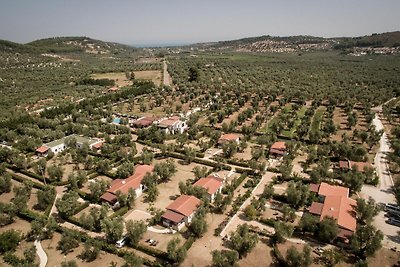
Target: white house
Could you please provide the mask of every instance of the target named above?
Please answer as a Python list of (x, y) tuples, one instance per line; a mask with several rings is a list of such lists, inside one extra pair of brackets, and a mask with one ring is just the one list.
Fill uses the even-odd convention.
[(95, 145), (103, 142), (102, 141), (102, 140), (95, 138), (84, 137), (74, 134), (70, 135), (62, 138), (45, 144), (40, 147), (36, 150), (37, 153), (42, 156), (46, 156), (49, 151), (51, 151), (55, 154), (59, 153), (63, 151), (67, 148), (66, 141), (67, 140), (71, 138), (75, 138), (76, 142), (76, 147), (81, 149), (86, 142), (89, 146), (89, 148), (91, 148)]
[(180, 120), (179, 116), (171, 116), (173, 117), (165, 118), (161, 119), (158, 123), (158, 127), (164, 130), (166, 134), (170, 134), (183, 133), (188, 127), (185, 121)]

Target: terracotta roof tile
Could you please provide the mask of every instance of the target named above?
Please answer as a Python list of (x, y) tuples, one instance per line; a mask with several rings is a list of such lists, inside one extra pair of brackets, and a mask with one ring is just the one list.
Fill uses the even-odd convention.
[(96, 149), (100, 149), (103, 145), (103, 142), (99, 142), (99, 143), (94, 144), (92, 147)]
[(354, 165), (358, 172), (364, 172), (365, 168), (369, 168), (373, 167), (367, 162), (359, 162), (349, 161), (350, 167), (349, 165), (350, 170), (351, 168), (352, 170)]
[(316, 184), (310, 183), (312, 184), (309, 184), (310, 191), (317, 193), (318, 193), (320, 184)]
[(323, 207), (320, 219), (322, 220), (325, 217), (329, 216), (337, 219), (337, 224), (341, 227), (355, 232), (356, 226), (356, 220), (354, 211), (354, 207), (357, 205), (355, 200), (351, 199), (347, 197), (337, 196), (329, 195), (331, 196), (326, 196)]
[(318, 194), (322, 196), (332, 196), (330, 195), (339, 196), (348, 197), (349, 193), (349, 189), (345, 187), (339, 186), (335, 186), (322, 182), (319, 187), (319, 189)]
[(312, 202), (312, 203), (309, 209), (309, 212), (313, 214), (321, 215), (324, 204), (322, 203), (316, 202)]
[(349, 161), (345, 160), (347, 161), (339, 161), (339, 168), (343, 169), (347, 169), (351, 168), (349, 166)]
[(137, 189), (138, 189), (142, 181), (146, 174), (146, 173), (150, 173), (153, 171), (154, 167), (150, 165), (139, 165), (135, 167), (135, 170), (134, 174), (129, 177), (125, 179), (116, 179), (112, 181), (111, 186), (107, 191), (114, 194), (118, 191), (122, 193), (127, 194), (130, 188)]
[(197, 198), (193, 196), (185, 195), (181, 195), (165, 209), (177, 212), (186, 216), (190, 216), (197, 208), (200, 205), (201, 201)]
[(286, 150), (286, 146), (285, 142), (279, 141), (280, 142), (275, 142), (275, 143), (271, 145), (271, 149), (282, 150)]
[(37, 147), (36, 152), (40, 153), (44, 153), (48, 151), (50, 149), (46, 146), (42, 146), (38, 148)]
[(194, 186), (198, 186), (206, 189), (208, 193), (208, 194), (212, 195), (218, 191), (218, 189), (222, 187), (223, 183), (222, 179), (217, 178), (213, 176), (207, 176), (209, 177), (202, 178), (197, 181), (192, 185)]
[(105, 201), (106, 201), (110, 203), (115, 203), (117, 200), (117, 196), (109, 192), (105, 192), (100, 198)]
[(183, 220), (185, 216), (176, 212), (169, 210), (167, 210), (162, 216), (162, 218), (169, 220), (175, 223), (179, 223)]

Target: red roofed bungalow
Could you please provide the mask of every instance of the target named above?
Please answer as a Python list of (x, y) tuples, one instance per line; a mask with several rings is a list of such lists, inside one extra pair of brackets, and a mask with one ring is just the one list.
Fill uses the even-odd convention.
[(286, 149), (287, 149), (286, 146), (285, 142), (279, 141), (280, 142), (275, 142), (270, 148), (269, 152), (270, 156), (276, 157), (276, 158), (285, 156), (287, 154)]
[(36, 149), (36, 151), (37, 155), (40, 156), (47, 156), (47, 155), (49, 148), (46, 146), (42, 146)]
[(348, 242), (348, 238), (353, 234), (356, 228), (355, 208), (357, 203), (356, 201), (348, 197), (349, 189), (344, 187), (338, 186), (333, 186), (326, 183), (321, 183), (318, 188), (315, 184), (310, 184), (310, 190), (314, 192), (318, 192), (321, 202), (312, 202), (308, 212), (320, 217), (320, 221), (327, 217), (332, 217), (337, 220), (337, 224), (339, 227), (339, 232), (337, 237), (341, 240), (346, 243)]
[(132, 122), (131, 125), (136, 128), (142, 128), (147, 127), (153, 124), (154, 120), (155, 121), (159, 119), (155, 117), (142, 117)]
[(94, 143), (96, 144), (92, 145), (92, 149), (97, 151), (100, 150), (103, 145), (103, 142), (97, 142), (99, 143)]
[(162, 215), (162, 219), (163, 225), (167, 227), (171, 227), (177, 230), (182, 229), (185, 225), (190, 223), (193, 218), (198, 207), (202, 203), (199, 199), (193, 196), (185, 195), (180, 195), (176, 200), (166, 207), (166, 212)]
[(347, 160), (342, 160), (344, 161), (339, 161), (339, 168), (344, 171), (352, 170), (353, 169), (360, 172), (364, 172), (367, 168), (372, 168), (371, 164), (370, 164), (367, 162), (358, 162)]
[(210, 176), (203, 178), (200, 179), (193, 184), (193, 186), (198, 186), (206, 189), (208, 194), (208, 197), (211, 203), (214, 199), (216, 194), (219, 192), (221, 192), (223, 185), (223, 179), (217, 177), (213, 175), (210, 175)]
[(221, 136), (218, 141), (218, 144), (223, 144), (229, 142), (237, 142), (235, 143), (239, 144), (240, 138), (240, 136), (236, 134), (225, 134)]
[(125, 179), (117, 179), (113, 180), (109, 189), (99, 198), (102, 200), (111, 204), (111, 205), (115, 205), (117, 201), (117, 191), (124, 194), (128, 194), (129, 189), (134, 189), (137, 197), (141, 195), (145, 188), (141, 183), (143, 179), (147, 173), (152, 173), (154, 168), (153, 166), (149, 165), (139, 165), (135, 167), (134, 174), (129, 177)]

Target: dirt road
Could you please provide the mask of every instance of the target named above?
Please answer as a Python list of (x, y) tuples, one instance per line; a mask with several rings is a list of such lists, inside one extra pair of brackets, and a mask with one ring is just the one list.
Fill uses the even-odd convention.
[(170, 79), (171, 79), (169, 74), (167, 70), (167, 64), (165, 60), (163, 62), (163, 85), (170, 86)]

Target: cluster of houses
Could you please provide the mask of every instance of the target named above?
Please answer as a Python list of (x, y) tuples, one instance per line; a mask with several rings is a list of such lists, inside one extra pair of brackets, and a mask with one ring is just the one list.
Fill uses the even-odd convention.
[[(355, 232), (356, 227), (355, 208), (357, 202), (349, 197), (349, 189), (345, 187), (330, 185), (323, 182), (320, 184), (310, 184), (310, 191), (315, 192), (318, 197), (318, 201), (312, 203), (309, 209), (309, 213), (317, 217), (321, 220), (328, 216), (333, 217), (337, 222), (339, 228), (338, 239), (346, 243), (349, 237)], [(165, 211), (161, 218), (163, 226), (178, 230), (182, 229), (185, 225), (190, 224), (197, 210), (201, 203), (201, 200), (192, 195), (181, 195), (177, 199), (167, 206)], [(118, 203), (118, 193), (127, 194), (132, 188), (138, 198), (146, 188), (142, 182), (147, 173), (151, 174), (154, 170), (154, 166), (150, 165), (137, 165), (133, 174), (125, 179), (117, 179), (113, 180), (110, 187), (100, 198), (104, 202), (106, 202), (115, 208)], [(65, 137), (43, 145), (36, 150), (37, 155), (46, 156), (50, 150), (55, 154), (62, 152), (67, 148), (67, 140), (74, 138), (77, 149), (86, 144), (92, 149), (100, 149), (103, 143), (101, 139), (84, 137), (76, 135), (70, 135)], [(177, 116), (167, 117), (168, 118), (159, 119), (155, 117), (142, 117), (132, 122), (132, 126), (139, 128), (145, 127), (155, 124), (167, 133), (182, 133), (187, 127), (186, 123)], [(216, 174), (212, 174), (196, 181), (192, 186), (204, 188), (206, 190), (209, 201), (213, 202), (217, 193), (221, 192), (225, 180), (221, 178)], [(339, 162), (339, 169), (344, 171), (354, 169), (362, 172), (371, 167), (368, 163), (362, 162), (356, 162), (347, 160)], [(269, 153), (271, 157), (280, 158), (287, 155), (287, 147), (285, 142), (275, 142), (269, 149)], [(236, 134), (224, 134), (219, 138), (218, 143), (219, 145), (229, 142), (240, 143), (240, 136)]]
[[(151, 165), (139, 165), (136, 166), (133, 174), (125, 179), (117, 179), (113, 180), (109, 189), (100, 197), (101, 201), (109, 203), (113, 207), (118, 207), (118, 193), (127, 194), (132, 189), (135, 191), (136, 197), (139, 197), (146, 189), (142, 182), (147, 173), (151, 174), (155, 167)], [(179, 230), (183, 228), (186, 224), (190, 224), (197, 210), (202, 201), (194, 196), (186, 195), (182, 195), (165, 208), (167, 209), (162, 216), (162, 223), (164, 226)], [(197, 186), (206, 189), (208, 200), (212, 203), (217, 193), (221, 192), (224, 184), (224, 179), (220, 178), (217, 174), (213, 174), (200, 179), (195, 182), (192, 186)]]
[(172, 134), (183, 133), (188, 127), (188, 126), (185, 121), (180, 118), (180, 116), (173, 116), (161, 118), (161, 119), (156, 117), (150, 116), (144, 116), (146, 117), (141, 117), (137, 119), (130, 122), (130, 126), (136, 128), (144, 128), (148, 127), (152, 125), (156, 125), (163, 131), (167, 134)]
[[(194, 196), (186, 195), (180, 195), (176, 200), (166, 207), (166, 211), (162, 216), (162, 223), (165, 227), (169, 227), (178, 230), (182, 229), (186, 224), (190, 224), (197, 210), (202, 201)], [(207, 177), (199, 179), (192, 186), (204, 188), (207, 192), (207, 196), (210, 202), (213, 202), (217, 193), (221, 192), (222, 188), (224, 184), (224, 180), (220, 178), (216, 174), (212, 174)]]

